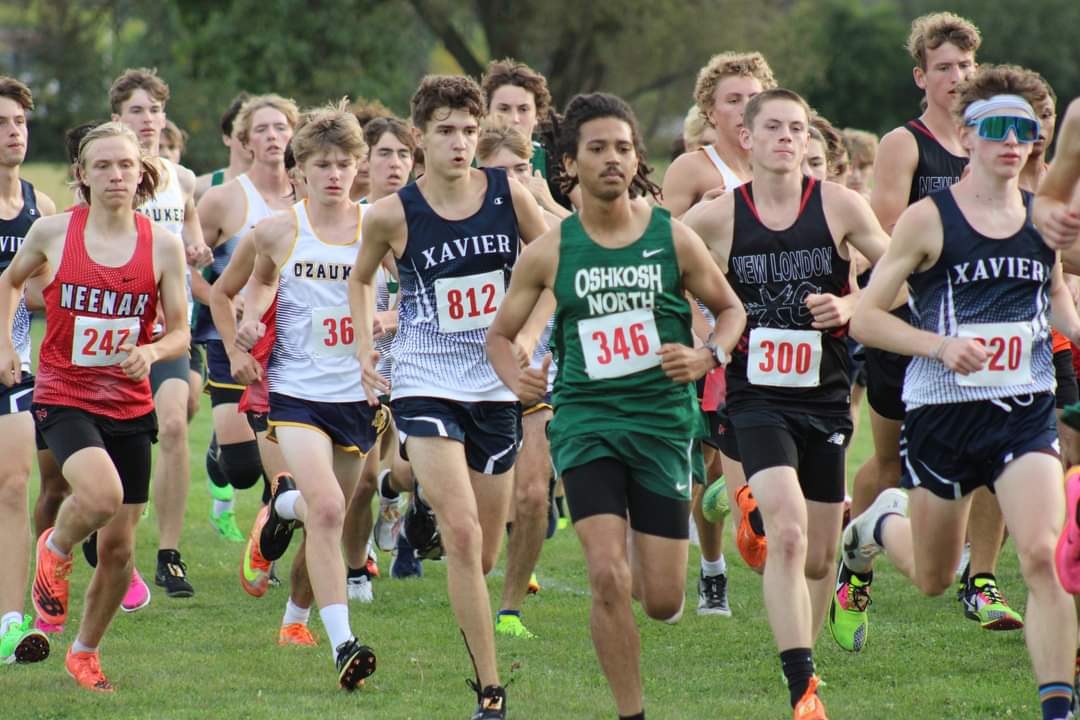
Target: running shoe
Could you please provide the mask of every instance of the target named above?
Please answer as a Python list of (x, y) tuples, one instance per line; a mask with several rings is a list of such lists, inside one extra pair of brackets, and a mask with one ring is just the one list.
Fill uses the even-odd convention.
[(266, 594), (269, 584), (269, 571), (272, 563), (261, 554), (259, 539), (271, 513), (270, 506), (263, 506), (257, 515), (242, 557), (240, 580), (243, 589), (250, 595), (257, 598)]
[(863, 574), (870, 572), (875, 557), (885, 549), (874, 540), (874, 530), (881, 517), (890, 514), (906, 516), (908, 499), (904, 491), (894, 488), (890, 488), (881, 492), (867, 510), (855, 517), (843, 532), (842, 539), (843, 563), (853, 572)]
[(346, 586), (348, 599), (364, 603), (373, 603), (373, 588), (371, 579), (366, 569), (356, 570), (348, 567), (348, 573), (346, 581)]
[(703, 515), (706, 521), (713, 523), (721, 522), (730, 512), (730, 502), (728, 497), (725, 478), (721, 477), (708, 486), (702, 495), (701, 506)]
[(284, 492), (296, 490), (295, 482), (289, 473), (280, 473), (271, 480), (271, 498), (267, 507), (269, 512), (258, 536), (253, 535), (252, 538), (258, 537), (258, 550), (265, 559), (271, 561), (276, 560), (284, 555), (288, 547), (298, 522), (294, 519), (285, 519), (280, 517), (275, 510), (276, 501)]
[(1066, 513), (1065, 524), (1057, 543), (1055, 555), (1056, 565), (1061, 584), (1068, 593), (1075, 595), (1080, 594), (1080, 466), (1073, 466), (1066, 475)]
[(495, 633), (500, 636), (524, 639), (532, 639), (536, 636), (526, 628), (521, 621), (520, 616), (507, 613), (499, 613), (496, 615), (495, 628)]
[(127, 613), (135, 612), (147, 606), (151, 600), (151, 594), (148, 586), (141, 577), (137, 570), (133, 567), (131, 578), (128, 589), (123, 598), (121, 604), (121, 610)]
[(761, 571), (764, 567), (767, 555), (767, 538), (762, 534), (755, 531), (750, 518), (752, 513), (757, 512), (757, 504), (750, 490), (749, 485), (743, 485), (736, 493), (736, 502), (739, 508), (741, 516), (736, 533), (736, 544), (742, 558), (754, 570)]
[(728, 617), (732, 614), (728, 603), (727, 584), (728, 580), (726, 574), (720, 574), (706, 577), (702, 571), (699, 575), (698, 588), (698, 600), (697, 615), (719, 615)]
[(479, 683), (469, 680), (467, 684), (476, 692), (478, 703), (477, 708), (472, 716), (472, 720), (504, 720), (506, 716), (506, 692), (503, 686), (487, 686), (481, 691)]
[(38, 539), (36, 549), (36, 566), (32, 592), (32, 600), (37, 615), (47, 624), (63, 626), (66, 621), (69, 597), (69, 583), (68, 578), (72, 570), (71, 558), (61, 558), (47, 547), (47, 541), (54, 529), (49, 527)]
[[(379, 510), (374, 523), (374, 535), (376, 547), (385, 552), (393, 551), (397, 536), (401, 529), (402, 516), (399, 505), (400, 497), (386, 498), (379, 492)], [(390, 472), (387, 468), (380, 474), (378, 487), (382, 488), (383, 477)]]
[(530, 575), (530, 578), (527, 587), (527, 594), (536, 595), (542, 590), (535, 572)]
[(557, 525), (560, 530), (567, 529), (570, 525), (570, 518), (566, 516), (560, 516)]
[(338, 646), (336, 650), (336, 665), (340, 687), (352, 692), (358, 685), (362, 686), (364, 679), (376, 671), (376, 657), (371, 648), (360, 644), (358, 640), (354, 637)]
[(227, 510), (216, 516), (211, 512), (209, 519), (211, 524), (219, 535), (229, 541), (234, 542), (244, 542), (245, 539), (237, 524), (235, 511), (231, 510)]
[(871, 603), (870, 590), (872, 580), (865, 582), (850, 572), (841, 561), (838, 570), (836, 584), (827, 620), (830, 631), (836, 643), (843, 649), (850, 652), (859, 652), (865, 646), (868, 630), (868, 608)]
[(824, 704), (818, 696), (817, 691), (820, 684), (820, 680), (816, 675), (811, 677), (809, 686), (794, 708), (793, 713), (793, 720), (827, 720)]
[(35, 627), (31, 615), (26, 615), (21, 623), (12, 623), (4, 634), (0, 638), (0, 663), (5, 664), (17, 663), (22, 664), (33, 663), (43, 661), (49, 656), (50, 648), (49, 641), (45, 633)]
[(61, 634), (64, 632), (65, 626), (48, 623), (39, 617), (35, 617), (33, 627), (47, 634)]
[(971, 578), (963, 600), (966, 617), (979, 622), (983, 629), (1000, 631), (1020, 629), (1024, 626), (1022, 616), (1008, 605), (996, 584), (996, 580), (992, 575), (978, 574)]
[(77, 653), (69, 648), (65, 661), (65, 668), (68, 673), (82, 687), (95, 692), (113, 692), (114, 688), (101, 671), (100, 660), (98, 652), (83, 652)]
[(420, 498), (418, 494), (414, 493), (404, 518), (402, 535), (405, 536), (419, 558), (431, 560), (442, 559), (444, 552), (435, 514), (429, 506)]
[(378, 565), (377, 557), (375, 551), (369, 542), (367, 549), (367, 555), (365, 567), (370, 578), (374, 579), (380, 576), (380, 571)]
[(391, 568), (391, 577), (397, 579), (403, 579), (411, 577), (422, 577), (423, 571), (421, 562), (417, 557), (414, 549), (409, 543), (405, 533), (401, 533), (398, 537), (395, 550), (394, 558)]
[(303, 646), (318, 646), (318, 641), (305, 623), (292, 623), (281, 627), (279, 631), (278, 644), (280, 646), (294, 645)]
[(177, 550), (167, 550), (159, 553), (155, 577), (155, 585), (164, 588), (167, 596), (173, 598), (187, 598), (193, 596), (194, 590), (187, 578), (186, 571), (186, 566)]

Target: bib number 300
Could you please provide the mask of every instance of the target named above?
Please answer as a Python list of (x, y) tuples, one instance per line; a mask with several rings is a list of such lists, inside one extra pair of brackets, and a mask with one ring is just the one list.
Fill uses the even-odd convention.
[(349, 305), (338, 307), (325, 307), (312, 309), (311, 339), (309, 349), (312, 355), (317, 357), (346, 356), (353, 355), (355, 348), (355, 335)]
[(505, 282), (503, 270), (496, 270), (491, 272), (459, 277), (436, 279), (435, 284), (435, 291), (440, 333), (453, 333), (479, 329), (485, 329), (491, 325), (505, 294)]
[(973, 338), (983, 344), (989, 356), (986, 364), (982, 370), (965, 376), (957, 375), (957, 385), (974, 387), (1026, 385), (1032, 382), (1031, 365), (1031, 354), (1033, 335), (1030, 323), (1015, 322), (1011, 323), (991, 323), (961, 324), (958, 329), (958, 336)]
[(756, 328), (751, 331), (747, 372), (749, 381), (754, 385), (786, 387), (816, 387), (820, 386), (821, 342), (821, 332), (805, 330), (785, 330), (769, 328)]
[(579, 321), (578, 328), (587, 374), (592, 379), (601, 379), (619, 377), (654, 367), (660, 364), (658, 352), (661, 344), (652, 310), (638, 309)]
[(75, 316), (71, 362), (76, 366), (95, 367), (116, 365), (126, 359), (128, 354), (119, 350), (120, 346), (126, 344), (135, 345), (139, 339), (139, 318), (103, 318), (84, 316)]

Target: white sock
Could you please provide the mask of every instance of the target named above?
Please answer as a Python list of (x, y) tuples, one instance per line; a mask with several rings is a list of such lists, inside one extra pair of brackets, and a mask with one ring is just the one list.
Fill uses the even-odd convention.
[(297, 490), (291, 490), (281, 493), (274, 501), (274, 511), (282, 518), (288, 520), (295, 520), (299, 519), (295, 511), (295, 504), (301, 493)]
[(215, 499), (213, 502), (213, 514), (215, 518), (220, 517), (222, 513), (233, 510), (234, 506), (234, 500), (221, 501)]
[(75, 653), (93, 653), (97, 651), (98, 647), (89, 647), (81, 643), (77, 637), (72, 644), (72, 651)]
[(336, 651), (337, 647), (351, 639), (352, 635), (349, 624), (348, 607), (345, 603), (339, 603), (320, 608), (319, 613), (329, 638), (332, 655), (336, 658)]
[(23, 620), (23, 616), (21, 612), (11, 611), (13, 612), (5, 613), (0, 620), (0, 636), (6, 633), (11, 626), (20, 626)]
[(726, 561), (722, 553), (717, 561), (708, 561), (702, 555), (700, 564), (703, 575), (707, 577), (712, 577), (726, 573)]
[(46, 541), (46, 547), (61, 559), (68, 559), (71, 553), (67, 553), (58, 548), (54, 543), (55, 532), (49, 534), (49, 536)]
[(310, 608), (302, 608), (296, 605), (290, 596), (287, 602), (285, 613), (282, 621), (282, 625), (299, 624), (307, 625), (310, 615)]

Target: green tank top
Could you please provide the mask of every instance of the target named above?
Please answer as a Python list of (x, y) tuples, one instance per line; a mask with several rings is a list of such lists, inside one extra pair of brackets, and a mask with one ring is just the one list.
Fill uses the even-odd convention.
[(533, 153), (530, 162), (532, 170), (539, 170), (544, 178), (548, 179), (547, 156), (547, 152), (542, 144), (534, 140), (532, 141)]
[(225, 179), (225, 169), (218, 169), (213, 172), (211, 176), (211, 186), (217, 186), (223, 184)]
[(558, 266), (554, 286), (557, 308), (552, 339), (558, 368), (553, 395), (554, 416), (548, 429), (553, 446), (563, 438), (589, 433), (623, 430), (676, 439), (705, 436), (705, 429), (692, 384), (675, 384), (661, 369), (657, 352), (662, 343), (679, 343), (693, 347), (690, 307), (684, 295), (672, 234), (670, 212), (656, 207), (642, 237), (624, 248), (610, 249), (598, 245), (588, 236), (576, 212), (562, 222)]

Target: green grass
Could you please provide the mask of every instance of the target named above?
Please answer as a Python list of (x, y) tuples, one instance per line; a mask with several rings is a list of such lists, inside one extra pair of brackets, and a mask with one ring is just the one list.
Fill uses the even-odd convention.
[(53, 200), (59, 212), (71, 205), (74, 193), (68, 185), (68, 166), (57, 163), (27, 163), (21, 167), (21, 176), (33, 184), (39, 191), (43, 192)]

